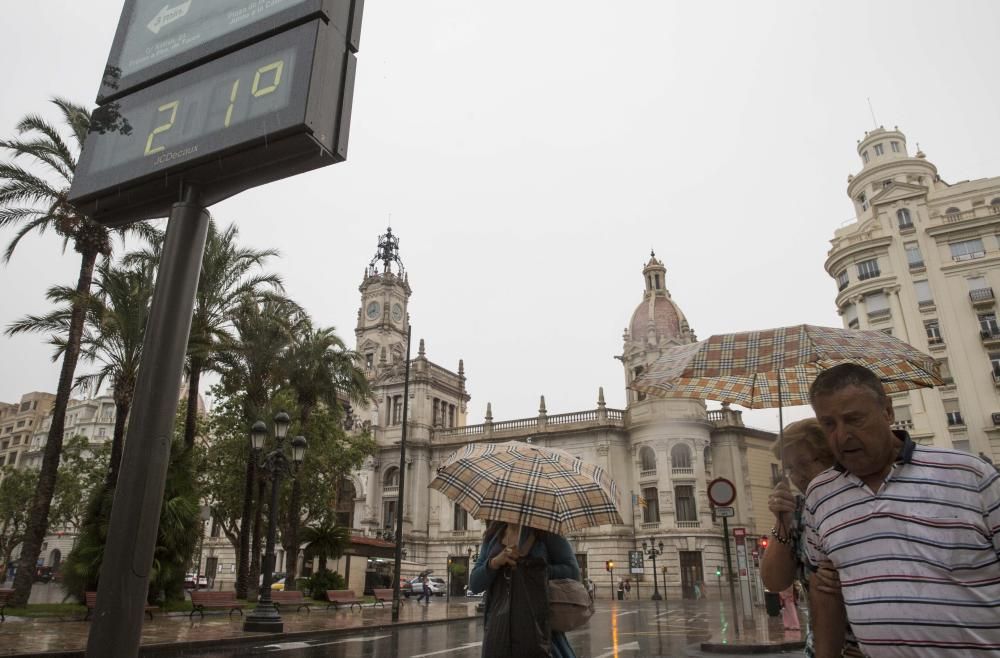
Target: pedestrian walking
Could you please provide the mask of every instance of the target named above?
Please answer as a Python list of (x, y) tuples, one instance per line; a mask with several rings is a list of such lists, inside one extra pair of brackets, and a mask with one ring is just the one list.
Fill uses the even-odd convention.
[(805, 501), (805, 542), (812, 564), (831, 561), (842, 584), (842, 598), (815, 578), (810, 591), (817, 657), (838, 656), (844, 643), (845, 619), (849, 620), (864, 653), (871, 658), (953, 658), (1000, 653), (1000, 631), (996, 606), (1000, 593), (1000, 473), (981, 458), (955, 450), (916, 445), (906, 431), (893, 429), (894, 410), (879, 378), (868, 369), (854, 364), (841, 364), (821, 373), (809, 389), (811, 404), (838, 464), (812, 480)]
[(596, 598), (596, 584), (594, 580), (588, 578), (587, 587), (588, 591), (591, 601), (594, 601)]
[(618, 600), (624, 600), (625, 588), (624, 583), (624, 579), (620, 578), (617, 589), (618, 593)]
[(625, 590), (625, 600), (628, 600), (630, 595), (631, 589), (630, 579), (626, 579), (624, 584)]
[(418, 597), (417, 604), (426, 599), (426, 605), (429, 605), (430, 599), (432, 593), (428, 575), (422, 575), (420, 580), (421, 590), (420, 596)]
[(580, 571), (572, 547), (561, 535), (503, 522), (490, 522), (483, 539), (483, 549), (470, 575), (470, 589), (475, 592), (486, 592), (485, 634), (482, 646), (482, 658), (577, 658), (564, 633), (551, 630), (548, 606), (548, 581), (559, 579), (580, 580)]

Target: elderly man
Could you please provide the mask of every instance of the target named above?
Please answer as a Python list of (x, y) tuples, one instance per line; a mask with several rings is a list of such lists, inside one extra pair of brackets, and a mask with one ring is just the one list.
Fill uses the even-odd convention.
[(838, 464), (813, 479), (807, 494), (805, 515), (807, 549), (812, 563), (832, 562), (841, 581), (842, 600), (817, 580), (811, 590), (817, 658), (840, 656), (846, 618), (867, 656), (919, 658), (1000, 655), (1000, 474), (981, 459), (959, 451), (915, 445), (906, 432), (893, 430), (893, 408), (878, 379), (869, 369), (846, 363), (820, 373), (810, 390), (811, 403)]

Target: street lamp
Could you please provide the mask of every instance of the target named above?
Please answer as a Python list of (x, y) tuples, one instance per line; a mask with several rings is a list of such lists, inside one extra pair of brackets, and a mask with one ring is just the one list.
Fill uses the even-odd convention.
[(662, 541), (657, 544), (655, 538), (652, 538), (647, 547), (647, 542), (642, 542), (642, 548), (648, 558), (653, 561), (654, 592), (650, 600), (659, 601), (663, 599), (659, 591), (658, 586), (656, 562), (656, 557), (663, 553), (664, 545)]
[(268, 512), (268, 530), (263, 567), (263, 578), (258, 604), (254, 610), (248, 614), (243, 626), (243, 631), (279, 633), (283, 631), (283, 623), (277, 608), (271, 600), (271, 588), (275, 564), (275, 548), (278, 496), (282, 474), (287, 473), (294, 474), (293, 468), (302, 462), (307, 445), (306, 439), (301, 436), (294, 437), (290, 443), (290, 459), (284, 448), (284, 440), (291, 422), (287, 413), (279, 412), (273, 419), (275, 443), (274, 449), (262, 456), (268, 430), (264, 422), (256, 421), (250, 431), (252, 454), (251, 459), (257, 460), (258, 468), (270, 474), (271, 486), (271, 501)]

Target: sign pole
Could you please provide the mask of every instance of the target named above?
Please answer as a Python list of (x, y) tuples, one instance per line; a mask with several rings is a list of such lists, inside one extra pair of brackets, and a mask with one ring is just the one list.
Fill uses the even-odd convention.
[(737, 638), (740, 634), (739, 619), (739, 613), (737, 609), (737, 604), (735, 588), (733, 580), (732, 561), (729, 539), (729, 534), (728, 521), (727, 517), (723, 517), (723, 522), (724, 538), (727, 572), (732, 605), (733, 620)]
[(144, 338), (142, 358), (100, 573), (96, 610), (91, 624), (86, 653), (87, 658), (133, 658), (137, 656), (168, 466), (180, 384), (210, 216), (201, 203), (198, 189), (188, 186), (184, 192), (184, 200), (172, 206)]
[(403, 414), (401, 432), (399, 468), (399, 487), (397, 500), (394, 559), (394, 570), (393, 599), (391, 615), (391, 619), (394, 623), (399, 620), (400, 608), (400, 579), (403, 538), (403, 517), (405, 494), (406, 451), (410, 366), (410, 348), (412, 328), (408, 323), (407, 327), (406, 358), (404, 379)]

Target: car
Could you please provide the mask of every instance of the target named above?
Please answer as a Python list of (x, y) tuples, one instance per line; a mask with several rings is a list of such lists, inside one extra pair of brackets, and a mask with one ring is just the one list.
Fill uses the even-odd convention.
[(272, 583), (271, 587), (272, 591), (284, 591), (286, 578), (283, 577)]
[(486, 592), (473, 593), (471, 589), (466, 589), (465, 593), (466, 597), (483, 597), (485, 593)]
[[(444, 578), (429, 576), (428, 579), (431, 589), (431, 593), (436, 596), (444, 596), (446, 592), (446, 583)], [(423, 585), (419, 577), (410, 580), (412, 592), (419, 596), (423, 593)]]
[(411, 584), (410, 580), (401, 577), (399, 582), (400, 592), (402, 596), (409, 597), (413, 592), (413, 588)]
[(207, 588), (209, 584), (206, 576), (200, 575), (196, 578), (196, 574), (192, 573), (186, 573), (183, 586), (188, 589), (195, 589), (195, 584), (197, 580), (197, 589), (203, 589)]

